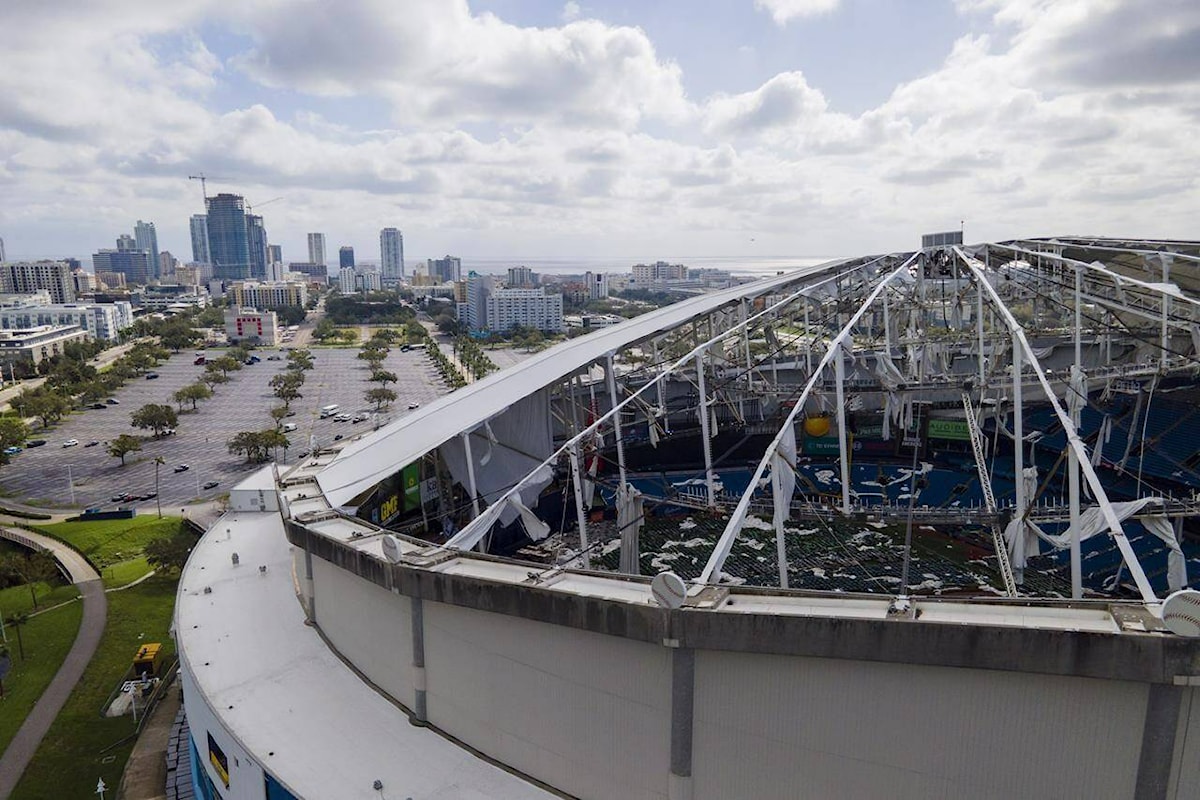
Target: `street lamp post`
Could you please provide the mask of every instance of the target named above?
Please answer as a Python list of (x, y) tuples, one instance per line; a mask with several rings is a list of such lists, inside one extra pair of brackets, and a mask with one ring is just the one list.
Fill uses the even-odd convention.
[(159, 467), (166, 462), (162, 456), (156, 456), (154, 460), (155, 474), (155, 493), (158, 516), (161, 520), (162, 516), (159, 474)]

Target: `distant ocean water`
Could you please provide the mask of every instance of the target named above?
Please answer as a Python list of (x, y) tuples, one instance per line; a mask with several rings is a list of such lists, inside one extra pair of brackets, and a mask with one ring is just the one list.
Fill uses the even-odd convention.
[[(650, 263), (656, 261), (684, 264), (689, 267), (727, 270), (731, 272), (755, 275), (772, 275), (780, 271), (787, 271), (822, 263), (834, 257), (734, 256), (668, 256), (640, 259), (601, 257), (555, 258), (472, 258), (463, 256), (462, 261), (463, 271), (473, 270), (485, 274), (503, 274), (509, 267), (524, 266), (539, 274), (581, 274), (587, 271), (617, 273), (629, 273), (635, 263)], [(410, 262), (405, 265), (411, 270), (417, 262)]]

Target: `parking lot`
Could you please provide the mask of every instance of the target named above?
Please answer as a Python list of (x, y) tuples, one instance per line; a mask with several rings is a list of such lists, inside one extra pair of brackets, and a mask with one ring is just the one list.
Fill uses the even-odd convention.
[[(219, 495), (256, 467), (227, 451), (226, 441), (239, 431), (268, 429), (273, 423), (267, 411), (278, 402), (267, 383), (287, 362), (266, 360), (275, 350), (261, 349), (255, 352), (264, 360), (230, 374), (230, 382), (217, 386), (213, 397), (201, 402), (194, 413), (186, 403), (175, 435), (156, 440), (130, 425), (130, 414), (148, 402), (175, 405), (170, 397), (176, 390), (199, 379), (204, 368), (195, 364), (192, 350), (176, 354), (157, 368), (158, 380), (133, 379), (114, 396), (120, 404), (73, 413), (51, 431), (35, 430), (31, 438), (47, 440), (43, 447), (27, 448), (0, 470), (0, 492), (9, 497), (60, 506), (113, 506), (110, 498), (119, 494), (144, 495), (155, 491), (155, 457), (166, 460), (159, 468), (159, 492), (164, 510)], [(344, 412), (371, 411), (363, 399), (370, 372), (354, 349), (312, 350), (315, 365), (301, 390), (304, 396), (291, 404), (296, 415), (285, 420), (299, 427), (287, 435), (291, 442), (285, 461), (295, 461), (301, 452), (331, 443), (335, 436), (359, 434), (406, 413), (409, 403), (425, 403), (446, 392), (423, 351), (402, 352), (393, 348), (383, 367), (399, 376), (399, 382), (390, 386), (399, 396), (391, 408), (359, 424), (318, 419), (320, 407), (338, 403)], [(105, 443), (122, 434), (144, 435), (143, 450), (126, 456), (126, 466), (106, 452)], [(144, 509), (155, 507), (155, 499), (136, 503)], [(64, 449), (63, 441), (77, 439), (81, 444)], [(203, 484), (218, 480), (219, 485), (205, 491)], [(189, 465), (186, 471), (174, 472), (181, 463)]]

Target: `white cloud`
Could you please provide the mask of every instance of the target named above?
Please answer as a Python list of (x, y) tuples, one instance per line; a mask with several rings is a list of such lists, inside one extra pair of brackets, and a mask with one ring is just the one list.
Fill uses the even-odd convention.
[(560, 14), (560, 18), (565, 22), (570, 22), (577, 19), (581, 16), (582, 10), (580, 4), (574, 0), (569, 0), (564, 5)]
[(474, 15), (463, 0), (414, 0), (399, 6), (389, 0), (367, 0), (353, 5), (319, 6), (312, 14), (295, 14), (291, 6), (271, 6), (246, 14), (256, 33), (256, 47), (238, 62), (249, 75), (272, 86), (330, 95), (351, 95), (365, 91), (379, 94), (393, 105), (397, 119), (454, 122), (503, 118), (512, 122), (553, 121), (570, 124), (611, 124), (633, 129), (644, 117), (680, 121), (690, 113), (678, 65), (659, 59), (647, 35), (637, 28), (612, 26), (593, 20), (575, 21), (558, 28), (521, 28), (489, 14)]
[[(67, 16), (23, 0), (6, 19), (23, 31), (0, 56), (0, 185), (14, 202), (0, 205), (0, 231), (11, 253), (87, 255), (141, 218), (157, 221), (163, 247), (187, 258), (187, 218), (200, 207), (199, 189), (185, 177), (198, 171), (227, 178), (209, 189), (240, 191), (254, 202), (281, 195), (287, 199), (264, 209), (268, 230), (288, 253), (302, 252), (304, 231), (320, 229), (369, 251), (383, 223), (401, 226), (413, 254), (743, 253), (750, 235), (779, 252), (807, 255), (909, 246), (918, 232), (966, 220), (973, 238), (1074, 230), (1187, 236), (1200, 205), (1200, 142), (1186, 134), (1200, 118), (1200, 67), (1191, 68), (1193, 36), (1200, 24), (1190, 2), (1160, 0), (1155, 15), (1139, 15), (1140, 4), (1113, 0), (958, 0), (983, 28), (959, 39), (939, 66), (897, 87), (883, 104), (855, 116), (835, 111), (838, 99), (793, 69), (737, 91), (689, 99), (680, 66), (662, 57), (644, 30), (583, 19), (552, 28), (523, 28), (455, 2), (413, 1), (400, 13), (385, 0), (298, 6), (273, 0), (251, 4), (98, 0)], [(389, 128), (369, 130), (354, 114), (366, 106), (384, 109)]]
[(840, 0), (755, 0), (755, 7), (768, 12), (777, 25), (783, 26), (794, 19), (823, 15), (834, 11), (840, 5)]

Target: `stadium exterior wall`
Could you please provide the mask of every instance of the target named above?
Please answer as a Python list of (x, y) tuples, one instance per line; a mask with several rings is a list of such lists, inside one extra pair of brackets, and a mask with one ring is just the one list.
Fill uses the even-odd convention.
[[(412, 710), (424, 685), (423, 716), (429, 724), (509, 768), (575, 797), (697, 798), (890, 795), (899, 798), (958, 797), (1177, 797), (1200, 756), (1192, 689), (1173, 676), (1195, 674), (1194, 647), (1173, 638), (978, 626), (663, 610), (653, 607), (392, 564), (289, 522), (289, 537), (299, 550), (312, 551), (315, 622), (343, 657), (396, 702)], [(413, 648), (402, 643), (419, 602), (425, 680), (411, 680)]]

